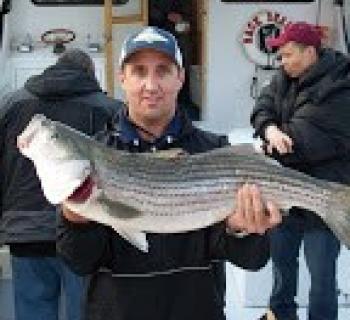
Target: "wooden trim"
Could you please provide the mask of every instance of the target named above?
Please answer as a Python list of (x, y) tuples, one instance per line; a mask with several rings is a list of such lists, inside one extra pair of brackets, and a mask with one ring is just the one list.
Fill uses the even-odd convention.
[(105, 29), (104, 33), (105, 39), (105, 61), (106, 87), (108, 96), (113, 97), (114, 95), (114, 75), (113, 52), (113, 42), (112, 29), (113, 23), (112, 19), (113, 11), (112, 0), (104, 0), (104, 19)]
[(115, 24), (130, 24), (140, 22), (142, 23), (143, 21), (143, 16), (140, 14), (130, 14), (132, 15), (122, 16), (116, 16), (112, 17), (112, 23)]
[(141, 2), (141, 9), (142, 21), (143, 25), (148, 25), (149, 11), (149, 1), (147, 0), (140, 0)]
[(108, 96), (114, 97), (115, 84), (114, 77), (113, 45), (113, 24), (127, 24), (140, 23), (143, 25), (148, 25), (148, 0), (140, 0), (140, 8), (141, 12), (138, 14), (132, 14), (124, 16), (113, 16), (113, 7), (112, 0), (104, 0), (104, 8), (105, 30), (105, 51), (106, 63), (105, 67), (106, 79), (106, 84)]

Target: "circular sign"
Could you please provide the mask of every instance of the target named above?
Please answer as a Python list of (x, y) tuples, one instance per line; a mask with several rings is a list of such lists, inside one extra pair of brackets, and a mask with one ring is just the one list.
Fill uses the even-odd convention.
[(248, 23), (243, 31), (241, 42), (249, 60), (258, 65), (264, 67), (273, 67), (274, 61), (275, 51), (266, 47), (265, 40), (269, 37), (274, 37), (278, 36), (281, 30), (288, 22), (287, 17), (283, 16), (277, 12), (265, 10), (266, 11), (261, 11), (254, 15)]

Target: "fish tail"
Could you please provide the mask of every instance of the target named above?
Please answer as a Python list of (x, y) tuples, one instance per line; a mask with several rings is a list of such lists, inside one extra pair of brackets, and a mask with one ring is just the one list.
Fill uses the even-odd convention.
[(335, 234), (338, 238), (346, 247), (350, 249), (350, 187), (340, 186), (336, 185), (332, 193), (329, 197), (329, 204), (327, 208), (323, 214), (323, 219), (328, 226)]

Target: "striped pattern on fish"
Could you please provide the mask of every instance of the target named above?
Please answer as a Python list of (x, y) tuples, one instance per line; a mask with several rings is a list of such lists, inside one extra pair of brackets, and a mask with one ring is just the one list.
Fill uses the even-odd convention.
[[(262, 155), (245, 155), (236, 153), (235, 148), (227, 147), (200, 154), (171, 156), (164, 152), (152, 154), (134, 154), (109, 148), (62, 124), (37, 114), (18, 139), (29, 140), (27, 148), (23, 148), (22, 152), (33, 160), (42, 183), (43, 189), (49, 200), (54, 199), (59, 202), (64, 202), (72, 210), (86, 217), (111, 226), (124, 237), (143, 250), (148, 250), (144, 232), (169, 233), (183, 232), (208, 226), (224, 219), (230, 214), (233, 206), (233, 195), (239, 186), (246, 182), (257, 183), (261, 188), (264, 197), (277, 202), (282, 209), (288, 209), (293, 206), (303, 207), (317, 213), (346, 245), (350, 246), (350, 187), (317, 179), (296, 171), (273, 164)], [(73, 201), (65, 201), (82, 183), (87, 177), (87, 168), (83, 165), (75, 165), (81, 172), (74, 171), (74, 183), (68, 181), (70, 173), (62, 174), (66, 163), (70, 169), (74, 160), (78, 163), (91, 163), (88, 173), (94, 181), (93, 191), (88, 200), (81, 203)], [(53, 176), (41, 174), (41, 167), (49, 165), (55, 173), (54, 166), (59, 165), (61, 172)], [(54, 188), (57, 183), (61, 186), (70, 185), (65, 192), (60, 192), (60, 200), (55, 193)], [(39, 154), (50, 154), (44, 165), (38, 160)], [(31, 152), (31, 145), (36, 142), (35, 150)]]

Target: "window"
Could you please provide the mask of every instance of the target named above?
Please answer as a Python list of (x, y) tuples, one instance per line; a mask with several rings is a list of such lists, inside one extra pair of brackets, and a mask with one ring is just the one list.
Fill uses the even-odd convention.
[[(71, 6), (78, 5), (82, 6), (85, 5), (102, 5), (104, 4), (104, 0), (32, 0), (32, 1), (35, 5), (42, 6), (68, 6), (73, 5)], [(116, 5), (121, 5), (125, 4), (130, 0), (113, 0), (113, 4)]]

